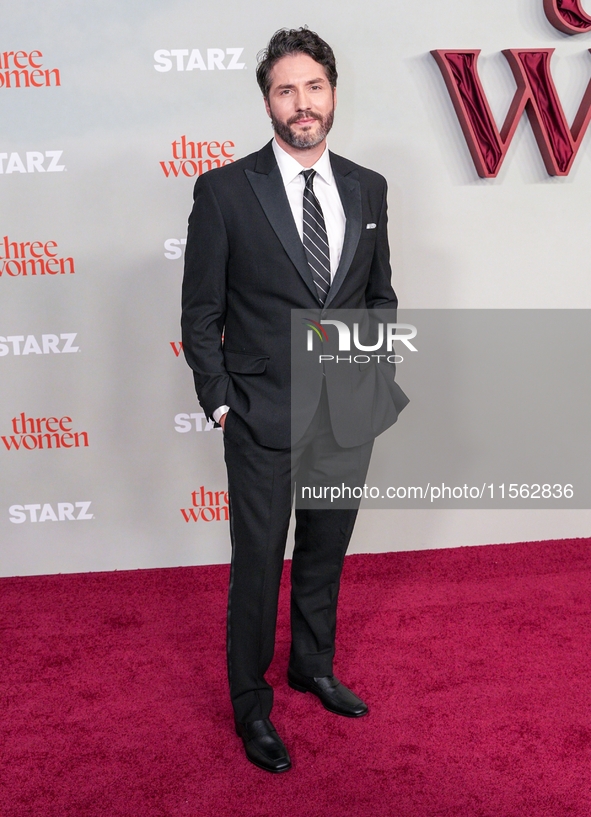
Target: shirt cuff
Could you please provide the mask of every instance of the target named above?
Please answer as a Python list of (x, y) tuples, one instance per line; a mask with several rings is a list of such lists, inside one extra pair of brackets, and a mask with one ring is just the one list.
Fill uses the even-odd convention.
[(214, 421), (219, 424), (220, 418), (231, 409), (226, 405), (222, 406), (213, 411), (212, 416)]

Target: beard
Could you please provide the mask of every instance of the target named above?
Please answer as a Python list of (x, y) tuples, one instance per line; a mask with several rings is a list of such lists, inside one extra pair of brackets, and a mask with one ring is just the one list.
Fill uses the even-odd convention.
[[(271, 123), (276, 133), (290, 146), (297, 149), (310, 149), (315, 147), (323, 141), (331, 130), (334, 119), (334, 107), (324, 118), (319, 114), (312, 112), (301, 113), (294, 116), (284, 122), (276, 118), (271, 111)], [(291, 126), (300, 120), (307, 118), (314, 118), (319, 122), (319, 126), (317, 130), (313, 131), (310, 125), (308, 130), (296, 132)]]

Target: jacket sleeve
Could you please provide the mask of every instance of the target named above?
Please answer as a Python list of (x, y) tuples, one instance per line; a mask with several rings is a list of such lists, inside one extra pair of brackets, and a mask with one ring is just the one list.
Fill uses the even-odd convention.
[(181, 320), (183, 348), (186, 359), (193, 372), (198, 398), (207, 416), (211, 418), (213, 411), (226, 403), (229, 377), (225, 368), (222, 347), (222, 336), (225, 322), (226, 304), (226, 280), (229, 251), (225, 223), (217, 199), (206, 174), (198, 178), (194, 191), (194, 205), (189, 218), (182, 295), (182, 316)]
[(376, 241), (365, 297), (367, 308), (372, 309), (397, 309), (398, 300), (391, 283), (391, 272), (387, 222), (387, 185), (383, 178), (383, 187), (381, 208), (376, 227)]

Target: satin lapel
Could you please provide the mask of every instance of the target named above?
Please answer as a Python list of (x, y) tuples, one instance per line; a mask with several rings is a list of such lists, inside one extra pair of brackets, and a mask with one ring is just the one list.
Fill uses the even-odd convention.
[(362, 205), (360, 185), (355, 172), (345, 176), (338, 172), (333, 165), (334, 175), (343, 206), (346, 218), (345, 236), (339, 265), (330, 288), (325, 307), (329, 306), (337, 294), (347, 274), (356, 251), (361, 234), (362, 224)]
[(296, 227), (278, 166), (275, 162), (269, 173), (256, 172), (248, 169), (244, 171), (263, 210), (273, 229), (291, 260), (316, 300), (317, 292), (307, 260), (303, 246)]

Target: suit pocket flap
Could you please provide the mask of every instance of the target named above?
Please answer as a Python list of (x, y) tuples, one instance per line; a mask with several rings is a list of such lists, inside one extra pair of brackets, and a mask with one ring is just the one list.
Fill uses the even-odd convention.
[(265, 372), (267, 364), (268, 357), (244, 354), (226, 351), (224, 354), (226, 370), (229, 372), (243, 374), (259, 374)]

